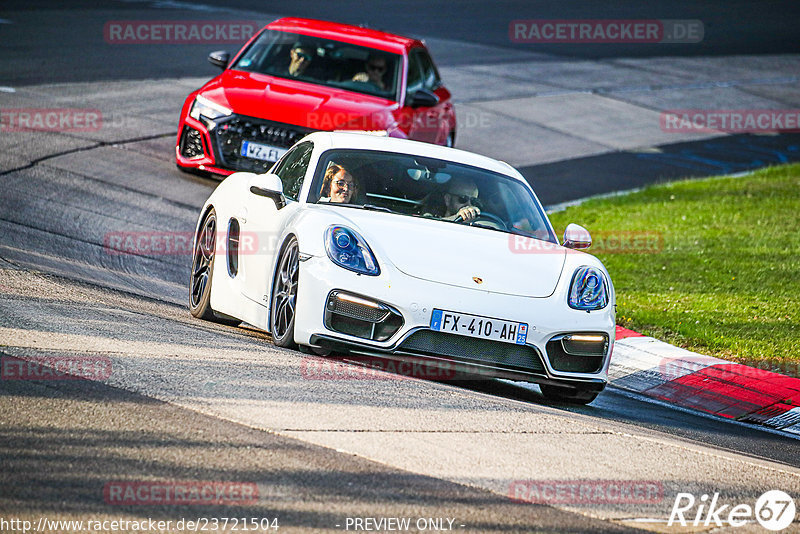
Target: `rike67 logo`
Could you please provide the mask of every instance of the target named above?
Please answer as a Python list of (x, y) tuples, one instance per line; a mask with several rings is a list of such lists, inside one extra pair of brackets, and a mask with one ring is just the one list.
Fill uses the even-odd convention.
[(691, 493), (678, 493), (675, 500), (668, 522), (667, 526), (720, 527), (725, 526), (740, 527), (756, 521), (764, 528), (773, 531), (778, 531), (788, 528), (794, 520), (796, 513), (796, 507), (793, 498), (785, 492), (778, 490), (770, 490), (761, 495), (756, 501), (754, 506), (742, 503), (738, 504), (720, 503), (719, 494), (715, 492), (712, 497), (705, 493), (698, 499)]

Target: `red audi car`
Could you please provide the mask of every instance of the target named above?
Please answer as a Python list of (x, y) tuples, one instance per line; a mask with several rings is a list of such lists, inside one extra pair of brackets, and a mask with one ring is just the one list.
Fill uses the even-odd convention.
[(237, 171), (265, 172), (298, 140), (310, 132), (320, 130), (355, 130), (452, 146), (455, 140), (456, 120), (450, 93), (444, 86), (425, 45), (418, 40), (362, 27), (301, 18), (283, 18), (269, 24), (257, 34), (230, 60), (228, 52), (213, 52), (209, 57), (210, 62), (224, 69), (222, 73), (188, 96), (181, 112), (176, 149), (177, 166), (184, 170), (200, 170), (225, 176)]

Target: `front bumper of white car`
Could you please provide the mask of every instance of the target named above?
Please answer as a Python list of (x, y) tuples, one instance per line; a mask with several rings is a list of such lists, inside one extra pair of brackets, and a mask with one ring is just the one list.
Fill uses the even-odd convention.
[[(546, 298), (522, 297), (442, 284), (408, 276), (389, 265), (384, 265), (380, 276), (366, 276), (347, 271), (334, 265), (325, 257), (315, 256), (301, 263), (296, 311), (295, 338), (299, 344), (399, 359), (424, 359), (450, 367), (455, 364), (466, 374), (489, 376), (557, 385), (568, 385), (587, 390), (603, 390), (607, 381), (607, 372), (614, 341), (615, 327), (613, 299), (605, 309), (590, 312), (574, 310), (567, 305), (568, 277), (560, 282), (552, 295)], [(436, 331), (431, 328), (431, 316), (434, 308), (528, 324), (527, 336), (524, 344), (516, 344)], [(603, 341), (585, 343), (574, 335), (588, 335)]]

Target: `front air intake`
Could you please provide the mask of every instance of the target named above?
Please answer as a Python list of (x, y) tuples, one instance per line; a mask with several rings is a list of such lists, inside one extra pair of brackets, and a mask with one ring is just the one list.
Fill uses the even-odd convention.
[(332, 291), (328, 296), (325, 313), (325, 326), (331, 330), (362, 338), (378, 341), (385, 341), (394, 335), (403, 325), (402, 315), (389, 305), (371, 299), (340, 291)]

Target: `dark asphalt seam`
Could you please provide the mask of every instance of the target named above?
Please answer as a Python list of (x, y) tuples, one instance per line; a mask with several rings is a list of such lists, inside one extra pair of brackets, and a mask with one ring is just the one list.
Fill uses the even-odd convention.
[(310, 429), (284, 428), (282, 429), (274, 429), (275, 432), (296, 432), (319, 433), (390, 433), (431, 434), (521, 434), (544, 435), (617, 435), (617, 432), (607, 431), (590, 431), (580, 432), (574, 431), (566, 432), (549, 432), (502, 430), (424, 430), (402, 429)]
[[(84, 289), (110, 293), (117, 293), (134, 300), (142, 300), (152, 303), (165, 305), (182, 312), (179, 316), (168, 318), (194, 329), (199, 329), (209, 333), (233, 335), (250, 340), (262, 340), (262, 335), (270, 335), (261, 330), (253, 331), (247, 328), (226, 326), (210, 323), (190, 316), (186, 306), (151, 296), (135, 293), (121, 289), (91, 283), (87, 281), (69, 278), (64, 276), (36, 271), (19, 265), (0, 256), (0, 260), (4, 261), (17, 269), (59, 285), (66, 286), (70, 284), (78, 286)], [(123, 307), (117, 304), (117, 309), (122, 309), (131, 313), (147, 317), (154, 317), (153, 313), (146, 311), (138, 311), (127, 306)], [(7, 299), (10, 295), (2, 295)], [(30, 296), (25, 300), (30, 301)], [(113, 307), (114, 305), (106, 304)]]
[[(768, 98), (773, 101), (778, 102), (783, 105), (787, 106), (787, 108), (794, 108), (796, 104), (795, 102), (787, 101), (781, 98), (770, 95)], [(765, 96), (756, 92), (753, 90), (746, 87), (738, 87), (737, 89), (742, 92), (747, 94), (753, 96), (760, 98), (765, 98)]]
[[(797, 83), (800, 77), (794, 76), (790, 77), (747, 79), (743, 80), (698, 82), (685, 84), (654, 85), (602, 88), (592, 88), (578, 89), (556, 84), (548, 81), (548, 85), (560, 88), (556, 90), (533, 92), (527, 95), (490, 100), (478, 99), (459, 101), (474, 104), (485, 102), (494, 102), (498, 100), (509, 100), (536, 97), (560, 96), (574, 94), (595, 94), (601, 96), (606, 96), (618, 93), (629, 93), (652, 92), (666, 90), (681, 89), (685, 90), (715, 88), (734, 88), (747, 92), (742, 87), (752, 85), (781, 85)], [(505, 75), (504, 78), (520, 81), (530, 81), (526, 78)], [(636, 70), (650, 70), (618, 65)], [(634, 104), (649, 109), (654, 109), (640, 104)]]
[(0, 257), (0, 261), (1, 261), (7, 264), (12, 268), (16, 270), (28, 270), (26, 269), (25, 269), (21, 266), (10, 260), (1, 256)]
[[(94, 178), (93, 177), (72, 171), (67, 171), (68, 173), (73, 174), (81, 178), (98, 182), (102, 184), (115, 187), (144, 196), (153, 197), (179, 208), (196, 213), (199, 207), (170, 200), (151, 193), (142, 192), (135, 189)], [(42, 197), (43, 200), (56, 203), (73, 209), (80, 212), (87, 213), (101, 217), (129, 224), (137, 222), (131, 220), (88, 208), (79, 204), (74, 204), (64, 201), (56, 194), (51, 197)], [(146, 225), (139, 222), (138, 224), (143, 228), (148, 229)], [(164, 217), (177, 218), (171, 215), (165, 215)], [(14, 222), (8, 219), (0, 219), (9, 222)], [(133, 253), (125, 253), (133, 256)]]
[(72, 284), (85, 287), (85, 288), (107, 292), (119, 293), (133, 299), (142, 299), (150, 302), (169, 305), (171, 307), (185, 310), (186, 308), (173, 302), (124, 290), (123, 289), (113, 288), (98, 284), (94, 284), (83, 280), (69, 278), (64, 276), (38, 271), (18, 265), (0, 256), (1, 259), (21, 270), (23, 270), (27, 272), (58, 284), (65, 285)]
[[(92, 150), (100, 147), (120, 145), (125, 144), (155, 139), (176, 135), (178, 134), (168, 133), (166, 134), (157, 134), (148, 136), (144, 136), (118, 141), (108, 142), (110, 141), (99, 141), (92, 145), (71, 149), (41, 157), (33, 160), (29, 164), (12, 169), (0, 172), (0, 176), (2, 176), (15, 172), (32, 168), (41, 163), (48, 160), (66, 155)], [(77, 138), (87, 142), (88, 140), (81, 138)]]
[[(101, 248), (105, 250), (108, 247), (103, 243), (97, 243), (72, 235), (48, 229), (43, 228), (29, 224), (25, 224), (20, 222), (0, 217), (0, 221), (10, 224), (20, 226), (52, 235), (79, 242), (88, 245)], [(167, 261), (162, 258), (149, 256), (145, 254), (136, 252), (129, 252), (127, 251), (118, 253), (119, 256), (135, 256), (152, 261), (158, 264), (176, 266), (180, 263)], [(107, 266), (90, 264), (94, 267), (101, 268), (107, 268)]]
[[(131, 187), (116, 183), (107, 181), (72, 170), (68, 170), (69, 173), (84, 179), (88, 180), (128, 192), (147, 197), (151, 197), (162, 201), (167, 204), (183, 209), (189, 210), (193, 212), (198, 212), (200, 207), (165, 198), (162, 196)], [(102, 145), (105, 146), (114, 146), (112, 145)]]
[[(617, 60), (605, 60), (593, 61), (585, 59), (581, 59), (576, 62), (598, 63), (620, 68), (627, 69), (638, 73), (642, 71), (649, 72), (653, 72), (657, 74), (665, 74), (666, 73), (644, 66), (636, 66), (618, 62)], [(545, 91), (538, 93), (534, 93), (534, 96), (555, 95), (559, 94), (580, 93), (594, 93), (597, 91), (602, 91), (602, 89), (576, 89), (547, 80), (547, 85), (562, 88), (564, 92), (555, 91), (549, 92)], [(497, 77), (502, 78), (506, 78), (512, 80), (530, 82), (529, 78), (520, 76), (516, 76), (513, 74), (504, 74)], [(670, 75), (691, 79), (691, 76), (672, 72), (665, 72)], [(646, 91), (657, 90), (650, 87), (653, 86), (637, 86), (642, 88)], [(682, 88), (683, 86), (679, 84), (674, 84), (674, 86), (664, 86), (664, 88)], [(535, 60), (526, 62), (527, 63), (535, 63)], [(624, 91), (627, 88), (619, 88)]]
[[(487, 112), (494, 113), (506, 118), (531, 125), (562, 135), (588, 143), (594, 144), (600, 147), (606, 148), (609, 151), (618, 151), (620, 150), (616, 147), (608, 145), (589, 139), (575, 135), (570, 132), (556, 129), (536, 121), (522, 121), (516, 116), (503, 112), (492, 109), (480, 108)], [(478, 104), (472, 104), (476, 107), (482, 107)], [(601, 155), (599, 153), (591, 155)], [(482, 101), (485, 102), (494, 102), (492, 101)]]

